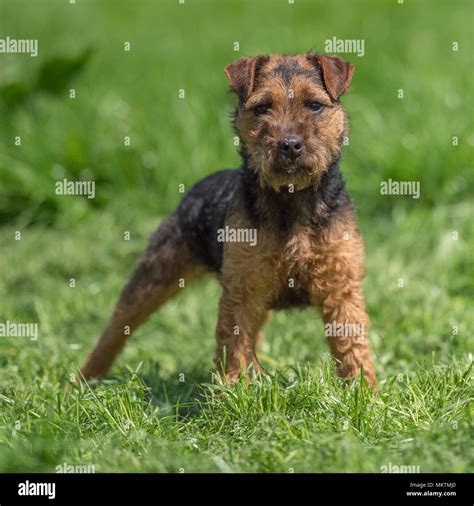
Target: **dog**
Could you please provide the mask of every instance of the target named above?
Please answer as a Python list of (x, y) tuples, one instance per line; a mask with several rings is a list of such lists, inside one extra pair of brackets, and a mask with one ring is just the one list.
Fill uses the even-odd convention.
[(209, 272), (215, 272), (222, 287), (216, 332), (217, 348), (215, 361), (218, 372), (229, 383), (263, 370), (256, 355), (263, 325), (273, 310), (311, 306), (321, 312), (328, 342), (340, 377), (358, 377), (362, 372), (369, 384), (376, 389), (376, 376), (368, 339), (369, 318), (366, 313), (362, 285), (365, 272), (363, 239), (357, 227), (356, 215), (339, 168), (342, 147), (348, 132), (348, 119), (339, 98), (348, 90), (354, 71), (353, 65), (338, 57), (309, 52), (303, 55), (279, 55), (243, 57), (224, 68), (232, 90), (239, 98), (234, 117), (234, 126), (240, 140), (241, 168), (215, 172), (201, 180), (186, 194), (174, 213), (167, 217), (152, 235), (147, 249), (118, 300), (111, 320), (80, 373), (85, 380), (104, 376), (132, 332), (158, 308), (179, 291), (181, 286)]

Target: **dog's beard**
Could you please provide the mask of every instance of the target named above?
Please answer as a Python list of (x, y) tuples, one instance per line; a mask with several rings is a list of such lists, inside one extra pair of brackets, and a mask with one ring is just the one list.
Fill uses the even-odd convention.
[(318, 185), (322, 175), (330, 165), (322, 154), (312, 154), (294, 162), (283, 162), (276, 158), (272, 152), (259, 151), (250, 161), (252, 167), (258, 174), (261, 187), (268, 186), (277, 192), (284, 191), (299, 191), (312, 186)]

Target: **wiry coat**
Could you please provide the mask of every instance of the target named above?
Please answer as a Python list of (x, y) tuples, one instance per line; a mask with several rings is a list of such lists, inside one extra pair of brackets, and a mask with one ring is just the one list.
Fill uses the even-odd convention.
[[(176, 211), (163, 222), (151, 238), (149, 246), (117, 304), (112, 320), (82, 370), (84, 378), (103, 376), (132, 331), (158, 307), (179, 290), (183, 280), (187, 282), (207, 272), (215, 272), (223, 288), (216, 332), (217, 344), (216, 363), (227, 379), (233, 381), (252, 367), (257, 372), (262, 370), (255, 353), (261, 330), (271, 310), (312, 305), (319, 310), (328, 329), (341, 327), (343, 331), (326, 335), (341, 376), (357, 376), (362, 367), (370, 384), (375, 386), (375, 373), (367, 337), (369, 322), (365, 309), (361, 285), (364, 275), (364, 251), (362, 238), (357, 228), (355, 213), (339, 169), (339, 162), (344, 137), (347, 133), (347, 118), (338, 97), (346, 91), (353, 73), (353, 67), (339, 58), (309, 54), (301, 56), (264, 56), (241, 59), (225, 68), (231, 87), (239, 98), (234, 124), (242, 143), (242, 167), (219, 171), (198, 182), (183, 199)], [(257, 242), (219, 242), (218, 233), (225, 227), (235, 230), (256, 230)], [(289, 144), (288, 138), (298, 148), (291, 157), (284, 151)], [(346, 330), (352, 325), (362, 330), (355, 336)]]

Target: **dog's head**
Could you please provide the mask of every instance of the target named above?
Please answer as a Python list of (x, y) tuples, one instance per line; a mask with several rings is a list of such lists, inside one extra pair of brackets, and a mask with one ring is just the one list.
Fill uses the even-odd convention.
[(241, 58), (225, 69), (231, 88), (239, 97), (239, 104), (236, 112), (235, 126), (243, 145), (243, 150), (251, 168), (258, 171), (261, 184), (269, 186), (277, 191), (292, 184), (298, 191), (318, 182), (320, 177), (340, 155), (342, 140), (347, 131), (347, 117), (338, 98), (347, 90), (354, 71), (353, 65), (336, 56), (330, 57), (312, 53), (299, 56), (258, 56), (251, 58)]

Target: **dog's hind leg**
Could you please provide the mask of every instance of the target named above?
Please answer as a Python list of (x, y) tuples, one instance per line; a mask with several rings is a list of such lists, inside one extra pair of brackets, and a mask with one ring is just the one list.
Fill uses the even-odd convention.
[(104, 376), (123, 347), (130, 334), (142, 323), (160, 306), (179, 291), (181, 278), (186, 283), (204, 273), (205, 269), (195, 259), (182, 235), (175, 215), (170, 215), (159, 227), (151, 237), (148, 248), (136, 267), (132, 276), (122, 293), (116, 305), (111, 321), (103, 333), (97, 345), (81, 369), (81, 375), (84, 379), (97, 378)]

